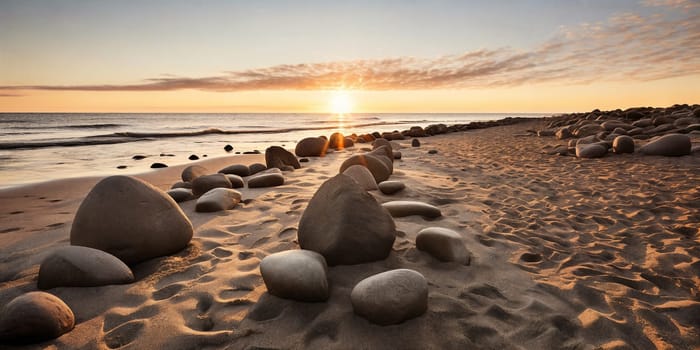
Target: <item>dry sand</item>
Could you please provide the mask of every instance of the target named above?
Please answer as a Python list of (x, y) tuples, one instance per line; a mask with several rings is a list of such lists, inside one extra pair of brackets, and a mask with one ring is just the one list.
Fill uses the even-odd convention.
[[(518, 136), (528, 129), (543, 128), (542, 120), (520, 124), (423, 138), (421, 148), (410, 148), (410, 140), (401, 141), (403, 159), (396, 161), (392, 180), (404, 181), (408, 189), (390, 196), (372, 192), (380, 202), (402, 199), (423, 201), (440, 207), (444, 217), (429, 221), (419, 217), (395, 218), (399, 234), (389, 259), (373, 263), (329, 268), (331, 295), (327, 303), (306, 303), (284, 300), (267, 294), (257, 265), (269, 253), (298, 248), (295, 240), (299, 218), (320, 183), (336, 174), (341, 162), (363, 145), (303, 163), (303, 169), (285, 173), (288, 182), (282, 187), (241, 191), (245, 201), (233, 210), (211, 214), (194, 212), (194, 200), (181, 205), (195, 227), (195, 237), (186, 250), (174, 256), (155, 259), (133, 267), (137, 280), (133, 284), (85, 288), (55, 288), (48, 291), (64, 300), (76, 314), (76, 329), (52, 341), (18, 348), (75, 349), (288, 349), (463, 349), (467, 348), (502, 349), (690, 349), (700, 347), (700, 154), (674, 158), (637, 155), (612, 155), (597, 160), (547, 155), (541, 151), (552, 139)], [(0, 191), (0, 305), (25, 292), (36, 290), (37, 265), (52, 248), (68, 244), (71, 222), (82, 199), (98, 179), (88, 178), (58, 181)], [(430, 286), (428, 313), (398, 325), (381, 327), (353, 314), (349, 296), (353, 286), (363, 278), (393, 268), (410, 268), (424, 274)], [(428, 226), (446, 227), (460, 232), (473, 256), (470, 266), (440, 262), (415, 248), (416, 232)], [(139, 176), (165, 190), (180, 177), (180, 166)], [(198, 162), (214, 172), (228, 164), (262, 162), (262, 155)]]

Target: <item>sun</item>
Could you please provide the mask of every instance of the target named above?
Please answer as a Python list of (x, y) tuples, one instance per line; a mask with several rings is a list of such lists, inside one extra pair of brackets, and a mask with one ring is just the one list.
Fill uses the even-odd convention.
[(352, 112), (353, 102), (352, 98), (348, 92), (343, 90), (333, 91), (330, 102), (330, 109), (333, 114), (348, 114)]

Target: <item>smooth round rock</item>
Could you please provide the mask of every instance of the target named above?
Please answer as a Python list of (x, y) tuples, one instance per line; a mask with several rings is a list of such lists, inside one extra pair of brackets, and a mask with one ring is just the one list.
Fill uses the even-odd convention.
[(181, 181), (177, 182), (171, 186), (171, 189), (183, 188), (190, 189), (192, 188), (192, 186), (191, 182), (186, 182)]
[(691, 152), (692, 144), (689, 136), (682, 134), (669, 134), (660, 137), (649, 142), (640, 148), (639, 151), (647, 155), (677, 156), (689, 155)]
[(455, 262), (461, 264), (468, 265), (470, 261), (470, 254), (467, 250), (459, 233), (449, 229), (437, 227), (431, 227), (420, 230), (416, 237), (416, 247), (420, 250), (428, 253), (439, 260), (446, 262)]
[(345, 137), (342, 133), (336, 132), (330, 135), (328, 146), (329, 148), (338, 149), (343, 149), (346, 147), (345, 144)]
[(73, 312), (62, 300), (51, 294), (43, 292), (29, 292), (12, 300), (0, 310), (0, 340), (27, 342), (37, 342), (56, 338), (73, 329), (75, 324), (75, 318)]
[(369, 154), (363, 155), (356, 155), (352, 156), (344, 161), (341, 165), (339, 173), (341, 173), (351, 166), (355, 165), (359, 165), (367, 167), (370, 171), (375, 179), (376, 182), (378, 183), (385, 180), (389, 178), (391, 174), (391, 170), (387, 166), (380, 158)]
[(227, 152), (229, 152), (233, 151), (233, 146), (229, 144), (228, 144), (224, 146), (224, 150)]
[(234, 188), (241, 188), (245, 186), (245, 183), (242, 177), (238, 175), (230, 174), (225, 174), (225, 175), (231, 183), (231, 187)]
[(351, 302), (355, 313), (373, 323), (381, 325), (388, 325), (397, 324), (422, 315), (427, 311), (428, 303), (428, 284), (423, 275), (413, 270), (405, 269), (396, 269), (371, 276), (361, 281), (351, 291)]
[(284, 184), (285, 180), (284, 176), (279, 173), (269, 172), (271, 173), (262, 173), (248, 178), (248, 187), (251, 188), (272, 187), (276, 186), (280, 186)]
[(359, 165), (352, 165), (342, 173), (350, 177), (357, 182), (360, 186), (366, 190), (378, 190), (377, 184), (371, 172), (366, 167)]
[(200, 212), (214, 212), (232, 209), (242, 200), (241, 193), (235, 190), (226, 188), (214, 188), (201, 196), (196, 203), (195, 211)]
[(317, 157), (324, 156), (326, 152), (329, 147), (329, 143), (326, 139), (319, 137), (311, 137), (300, 140), (296, 145), (295, 150), (295, 154), (300, 157)]
[(618, 154), (629, 153), (634, 153), (635, 147), (634, 139), (630, 136), (622, 135), (623, 136), (618, 136), (613, 140), (613, 144), (612, 148), (614, 153)]
[(292, 153), (281, 147), (277, 146), (272, 146), (267, 148), (265, 154), (265, 159), (267, 168), (278, 168), (282, 170), (290, 170), (302, 168), (296, 157)]
[(47, 289), (63, 286), (84, 287), (131, 283), (134, 279), (133, 273), (127, 265), (116, 257), (103, 251), (87, 247), (77, 246), (68, 246), (55, 249), (41, 263), (38, 275), (38, 288)]
[(166, 192), (175, 202), (179, 203), (195, 199), (197, 197), (192, 193), (191, 189), (183, 188), (176, 188), (169, 190)]
[(347, 175), (339, 174), (323, 183), (311, 199), (299, 222), (298, 233), (298, 241), (301, 248), (315, 251), (323, 255), (329, 265), (348, 264), (357, 264), (385, 259), (391, 251), (396, 235), (395, 224), (389, 213), (373, 197), (351, 178)]
[(199, 156), (193, 154), (189, 156), (188, 159), (191, 160), (198, 160), (199, 158)]
[(289, 250), (267, 256), (260, 263), (261, 275), (269, 293), (282, 298), (310, 302), (317, 302), (326, 301), (329, 296), (329, 289), (327, 277), (327, 265), (323, 256), (316, 252), (305, 250)]
[(254, 163), (249, 166), (250, 171), (250, 175), (253, 175), (261, 172), (267, 170), (267, 168), (264, 164), (258, 163)]
[(597, 144), (580, 144), (576, 146), (576, 156), (579, 158), (599, 158), (604, 156), (608, 152), (607, 148), (601, 145), (596, 143)]
[(418, 215), (429, 218), (436, 218), (441, 216), (441, 212), (440, 209), (427, 203), (415, 201), (392, 201), (381, 204), (383, 207), (388, 210), (393, 217), (402, 217), (414, 215)]
[(200, 196), (205, 193), (214, 188), (232, 188), (231, 182), (226, 175), (219, 173), (217, 174), (205, 175), (197, 177), (192, 183), (192, 191), (195, 196)]
[(393, 151), (393, 159), (401, 159), (402, 157), (402, 153), (399, 151)]
[(419, 147), (421, 146), (421, 142), (417, 139), (413, 139), (411, 144), (413, 148), (414, 147)]
[(251, 175), (250, 169), (247, 165), (241, 164), (235, 164), (226, 167), (218, 171), (218, 173), (227, 174), (232, 174), (237, 175), (243, 177)]
[(384, 181), (378, 184), (378, 187), (381, 192), (385, 194), (389, 195), (393, 194), (402, 190), (406, 187), (404, 183), (400, 181), (395, 181), (387, 180), (389, 181)]
[(163, 163), (156, 162), (151, 164), (150, 168), (154, 169), (161, 168), (165, 168), (169, 166)]
[(85, 246), (106, 251), (128, 264), (133, 264), (153, 258), (175, 253), (186, 247), (193, 235), (192, 224), (174, 200), (163, 191), (137, 178), (126, 176), (112, 176), (104, 179), (96, 184), (80, 205), (72, 225), (70, 236), (71, 245)]

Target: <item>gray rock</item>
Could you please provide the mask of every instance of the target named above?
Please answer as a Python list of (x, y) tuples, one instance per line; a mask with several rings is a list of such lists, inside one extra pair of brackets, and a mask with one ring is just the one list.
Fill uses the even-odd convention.
[(461, 264), (468, 265), (470, 261), (470, 254), (465, 247), (462, 237), (456, 232), (449, 229), (437, 227), (431, 227), (420, 230), (416, 237), (416, 245), (417, 249), (424, 251), (428, 253), (439, 260), (446, 262), (455, 262)]
[(579, 158), (599, 158), (604, 156), (608, 152), (607, 148), (597, 143), (592, 144), (580, 144), (576, 146), (576, 156)]
[(156, 163), (152, 163), (150, 167), (150, 168), (154, 169), (163, 168), (165, 168), (169, 166), (163, 163), (157, 162)]
[(218, 174), (206, 175), (200, 176), (193, 181), (192, 186), (192, 191), (195, 196), (200, 196), (205, 193), (214, 188), (232, 188), (231, 182), (225, 174)]
[(558, 129), (555, 135), (557, 139), (562, 140), (567, 139), (572, 137), (573, 135), (571, 131), (570, 127), (563, 127), (559, 129)]
[(265, 170), (267, 170), (267, 168), (265, 165), (258, 163), (254, 163), (249, 166), (250, 171), (250, 175), (253, 175)]
[(326, 151), (329, 147), (328, 140), (320, 137), (308, 137), (310, 138), (305, 138), (298, 142), (295, 148), (295, 154), (300, 157), (315, 157), (324, 156), (326, 153)]
[(358, 315), (374, 323), (381, 325), (388, 325), (397, 324), (409, 319), (417, 317), (425, 313), (428, 305), (428, 284), (423, 275), (413, 270), (405, 269), (396, 269), (371, 276), (359, 282), (353, 289), (351, 293), (351, 300), (354, 312)]
[(247, 165), (241, 164), (236, 164), (225, 167), (217, 172), (219, 173), (226, 174), (230, 174), (237, 175), (243, 177), (251, 175), (251, 173), (250, 169)]
[(73, 312), (62, 300), (51, 294), (43, 292), (29, 292), (14, 299), (2, 308), (0, 315), (0, 340), (26, 342), (36, 342), (56, 338), (74, 328), (75, 320)]
[(647, 155), (678, 156), (688, 155), (691, 152), (692, 144), (689, 136), (681, 134), (668, 134), (652, 140), (640, 148), (639, 151)]
[(260, 269), (263, 280), (270, 294), (283, 298), (309, 302), (315, 302), (326, 301), (329, 296), (329, 289), (327, 277), (327, 265), (323, 256), (316, 252), (307, 250), (288, 250), (267, 256), (260, 263)]
[(226, 188), (214, 188), (201, 196), (196, 203), (195, 211), (200, 212), (214, 212), (232, 209), (242, 200), (241, 193), (235, 190)]
[(125, 176), (110, 176), (97, 183), (81, 204), (74, 219), (70, 235), (71, 245), (85, 246), (102, 250), (114, 255), (129, 265), (156, 257), (175, 253), (183, 249), (191, 240), (193, 233), (192, 224), (174, 200), (161, 190), (137, 178)]
[(420, 147), (421, 145), (420, 141), (417, 139), (413, 139), (412, 142), (412, 147)]
[(391, 251), (396, 234), (394, 221), (386, 210), (369, 194), (347, 175), (339, 174), (323, 183), (311, 199), (299, 222), (298, 235), (298, 241), (301, 248), (318, 252), (324, 256), (329, 265), (348, 264), (357, 264), (385, 259)]
[(292, 153), (281, 147), (277, 146), (272, 146), (267, 148), (265, 154), (265, 159), (267, 168), (278, 168), (282, 170), (290, 170), (302, 168), (296, 157)]
[(600, 125), (596, 124), (585, 124), (587, 125), (583, 125), (578, 128), (573, 132), (574, 136), (581, 138), (584, 137), (594, 135), (604, 130)]
[(635, 147), (634, 139), (628, 136), (624, 135), (622, 136), (618, 136), (614, 139), (612, 148), (614, 153), (618, 154), (627, 153), (634, 153)]
[(187, 182), (179, 181), (181, 182), (177, 182), (171, 186), (171, 189), (183, 188), (187, 189), (191, 189), (192, 187), (192, 186), (191, 182)]
[(383, 207), (388, 210), (393, 217), (402, 217), (414, 215), (418, 215), (429, 218), (436, 218), (441, 216), (441, 212), (440, 209), (434, 206), (423, 202), (413, 201), (392, 201), (381, 204)]
[(269, 172), (257, 174), (248, 178), (248, 187), (251, 188), (272, 187), (276, 186), (280, 186), (284, 184), (285, 180), (284, 176), (279, 173)]
[(238, 175), (232, 174), (227, 174), (225, 175), (231, 183), (231, 188), (241, 188), (245, 186), (244, 180)]
[(555, 130), (545, 129), (546, 130), (541, 130), (537, 131), (537, 135), (540, 137), (546, 137), (555, 136), (556, 131)]
[(178, 203), (187, 201), (192, 200), (196, 198), (190, 189), (184, 188), (176, 188), (174, 189), (168, 190), (166, 193)]
[(352, 165), (342, 173), (350, 177), (354, 180), (364, 189), (369, 191), (378, 189), (377, 184), (371, 172), (366, 167), (359, 165)]
[(384, 181), (378, 184), (378, 186), (379, 190), (383, 193), (389, 195), (393, 194), (402, 190), (405, 189), (405, 185), (403, 182), (397, 181)]
[(391, 174), (391, 170), (387, 167), (386, 162), (381, 160), (382, 157), (378, 157), (370, 154), (366, 154), (362, 155), (356, 155), (352, 156), (344, 161), (341, 165), (339, 173), (341, 173), (351, 166), (355, 165), (359, 165), (367, 167), (374, 177), (376, 182), (378, 183), (387, 179), (388, 179)]
[(133, 273), (126, 264), (113, 255), (97, 249), (79, 246), (64, 246), (56, 249), (47, 256), (40, 265), (38, 276), (38, 286), (41, 290), (64, 286), (84, 287), (131, 283), (134, 279)]
[(632, 123), (632, 126), (640, 128), (643, 128), (648, 127), (653, 125), (653, 120), (649, 118), (645, 118), (636, 121)]
[[(393, 159), (393, 150), (389, 142), (384, 139), (377, 139), (370, 154), (377, 155), (382, 155), (389, 159)], [(384, 142), (379, 142), (380, 140)]]

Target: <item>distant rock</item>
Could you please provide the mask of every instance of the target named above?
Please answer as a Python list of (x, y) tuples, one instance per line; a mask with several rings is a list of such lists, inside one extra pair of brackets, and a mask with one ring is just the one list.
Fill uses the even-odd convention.
[(192, 224), (173, 199), (159, 189), (137, 178), (125, 176), (110, 176), (97, 183), (84, 199), (75, 216), (70, 235), (70, 241), (72, 245), (84, 246), (102, 250), (114, 255), (129, 265), (157, 257), (175, 253), (183, 249), (191, 240), (193, 233)]
[(353, 139), (349, 137), (345, 137), (344, 142), (344, 148), (347, 148), (354, 147), (354, 143)]
[(630, 136), (622, 135), (623, 136), (618, 136), (614, 138), (613, 145), (613, 152), (617, 154), (630, 153), (634, 153), (635, 149), (634, 139)]
[(258, 163), (254, 163), (249, 166), (250, 171), (250, 175), (253, 175), (265, 170), (267, 170), (267, 168), (265, 165)]
[(197, 177), (192, 183), (192, 191), (195, 196), (200, 196), (205, 193), (214, 188), (232, 188), (231, 182), (226, 175), (218, 173), (218, 174), (205, 175)]
[(232, 209), (242, 200), (241, 193), (235, 190), (227, 188), (214, 188), (204, 194), (197, 200), (196, 204), (195, 211), (200, 212), (214, 212)]
[(562, 127), (556, 131), (555, 135), (557, 139), (562, 140), (567, 139), (572, 137), (573, 135), (570, 128), (568, 127)]
[(235, 189), (236, 188), (241, 188), (245, 186), (245, 183), (242, 177), (237, 175), (231, 174), (225, 174), (225, 175), (231, 183), (231, 187)]
[(326, 155), (326, 151), (329, 147), (329, 144), (327, 140), (323, 138), (319, 137), (311, 137), (302, 139), (298, 142), (295, 148), (295, 154), (300, 157), (317, 157)]
[(115, 168), (120, 169), (125, 169), (128, 167), (125, 165), (119, 165)]
[(197, 160), (200, 158), (196, 155), (193, 154), (189, 156), (188, 159), (191, 160)]
[(354, 312), (358, 315), (374, 323), (381, 325), (399, 324), (409, 319), (423, 315), (427, 311), (428, 303), (428, 284), (423, 275), (413, 270), (405, 269), (396, 269), (371, 276), (359, 282), (351, 291), (351, 300)]
[(378, 184), (378, 186), (379, 190), (383, 193), (389, 195), (393, 194), (402, 190), (405, 189), (405, 185), (403, 182), (397, 181), (384, 181)]
[(345, 137), (342, 133), (336, 132), (330, 135), (328, 146), (329, 148), (338, 149), (344, 149), (345, 147)]
[(329, 289), (327, 277), (327, 265), (323, 256), (316, 252), (305, 250), (290, 250), (272, 254), (264, 258), (260, 263), (261, 275), (269, 293), (282, 298), (308, 302), (319, 302), (326, 301), (329, 296)]
[(364, 166), (369, 169), (376, 181), (378, 183), (387, 179), (388, 179), (391, 174), (391, 170), (389, 169), (384, 161), (380, 160), (380, 158), (369, 154), (365, 154), (363, 155), (356, 155), (352, 156), (344, 161), (341, 165), (339, 173), (341, 173), (351, 166), (355, 165), (359, 165)]
[(371, 172), (366, 167), (359, 165), (352, 165), (342, 173), (350, 177), (358, 183), (364, 189), (369, 191), (372, 190), (377, 190), (377, 184)]
[(233, 151), (233, 146), (232, 146), (229, 144), (228, 144), (224, 146), (224, 150), (227, 152), (229, 152)]
[(166, 164), (157, 162), (151, 164), (150, 168), (156, 169), (157, 168), (164, 168), (169, 167)]
[(114, 256), (101, 250), (79, 246), (65, 246), (53, 250), (41, 263), (38, 275), (38, 286), (41, 290), (64, 286), (73, 287), (84, 287), (131, 283), (134, 279), (133, 273), (126, 264)]
[(595, 135), (600, 132), (605, 130), (599, 125), (597, 124), (586, 124), (579, 127), (573, 131), (574, 136), (580, 138), (588, 136)]
[[(429, 136), (422, 127), (418, 126), (414, 126), (410, 128), (406, 134), (407, 136), (412, 137), (424, 137)], [(419, 146), (415, 146), (413, 147), (417, 147)]]
[(682, 134), (668, 134), (652, 140), (640, 148), (639, 151), (644, 154), (648, 155), (677, 156), (689, 155), (691, 152), (692, 144), (689, 136)]
[(402, 157), (402, 153), (399, 151), (394, 151), (393, 154), (393, 159), (401, 159)]
[(412, 142), (412, 147), (419, 147), (421, 146), (421, 142), (417, 139), (413, 139)]
[(219, 173), (228, 174), (232, 174), (237, 175), (243, 177), (251, 175), (251, 173), (250, 169), (247, 165), (241, 164), (236, 164), (225, 167), (217, 172)]
[(420, 230), (416, 237), (416, 247), (420, 250), (428, 253), (439, 260), (446, 262), (454, 262), (465, 265), (470, 264), (470, 254), (465, 247), (462, 237), (456, 232), (445, 228), (435, 227), (431, 227)]
[(35, 343), (56, 338), (73, 329), (75, 324), (75, 318), (73, 312), (62, 300), (51, 294), (43, 292), (30, 292), (17, 297), (4, 306), (0, 313), (0, 340), (6, 341), (29, 342)]
[(176, 188), (169, 190), (166, 192), (174, 201), (178, 203), (187, 201), (195, 199), (197, 197), (192, 193), (191, 189), (185, 188)]
[(309, 162), (309, 158), (300, 158), (299, 161), (300, 163), (304, 163)]
[(187, 167), (182, 171), (181, 176), (183, 182), (190, 182), (190, 183), (195, 179), (208, 173), (207, 169), (201, 166), (197, 165), (192, 165)]
[(277, 146), (272, 146), (267, 148), (265, 154), (265, 159), (267, 168), (277, 168), (285, 171), (297, 169), (301, 168), (300, 164), (295, 156), (284, 148)]
[(299, 222), (298, 235), (298, 241), (301, 248), (318, 252), (324, 256), (329, 265), (348, 264), (357, 264), (385, 259), (391, 251), (396, 234), (394, 221), (386, 210), (369, 194), (348, 175), (339, 174), (323, 183), (311, 199)]
[(131, 158), (134, 160), (141, 160), (147, 158), (147, 156), (143, 155), (135, 155)]
[(576, 156), (579, 158), (598, 158), (602, 157), (607, 154), (608, 151), (606, 147), (596, 143), (592, 144), (580, 144), (576, 146)]
[(251, 188), (272, 187), (276, 186), (280, 186), (284, 184), (285, 180), (283, 174), (270, 172), (271, 173), (263, 173), (257, 174), (248, 178), (248, 187)]
[(441, 216), (441, 212), (440, 209), (427, 203), (415, 201), (392, 201), (381, 204), (383, 207), (388, 210), (393, 217), (402, 217), (414, 215), (422, 216), (428, 218), (436, 218)]
[(438, 152), (437, 150), (431, 149), (433, 150), (429, 150), (428, 153), (429, 154), (437, 154)]

